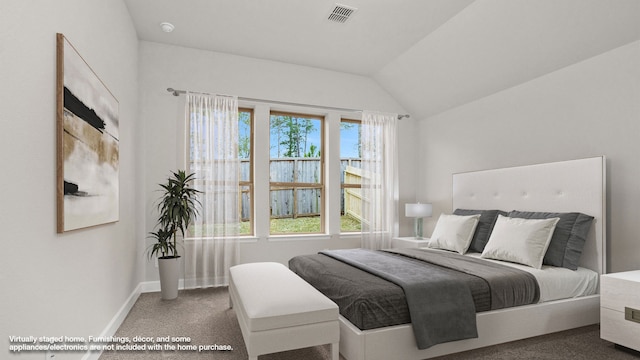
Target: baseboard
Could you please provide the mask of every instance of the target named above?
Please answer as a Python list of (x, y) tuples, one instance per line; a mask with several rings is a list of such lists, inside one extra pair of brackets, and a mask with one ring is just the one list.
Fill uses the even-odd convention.
[[(156, 281), (149, 281), (140, 283), (141, 291), (141, 293), (157, 292), (161, 292), (160, 281), (158, 280)], [(184, 279), (179, 279), (179, 283), (178, 287), (180, 290), (184, 289)]]
[(140, 283), (141, 293), (158, 292), (160, 291), (160, 284), (159, 280), (157, 281), (150, 281), (142, 282)]
[[(133, 291), (111, 320), (103, 331), (99, 336), (104, 337), (113, 336), (124, 320), (134, 305), (136, 301), (142, 292), (145, 283), (140, 283)], [(83, 356), (82, 360), (98, 360), (103, 351), (89, 351)], [(159, 281), (158, 283), (158, 290), (159, 288)]]

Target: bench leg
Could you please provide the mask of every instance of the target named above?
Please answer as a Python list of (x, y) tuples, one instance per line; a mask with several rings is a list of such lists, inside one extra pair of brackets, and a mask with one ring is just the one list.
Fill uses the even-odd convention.
[(339, 343), (332, 343), (331, 346), (332, 358), (330, 359), (335, 360), (339, 360)]

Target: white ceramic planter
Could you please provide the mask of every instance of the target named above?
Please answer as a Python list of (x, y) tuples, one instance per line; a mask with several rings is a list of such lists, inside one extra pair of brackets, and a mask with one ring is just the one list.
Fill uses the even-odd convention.
[(180, 256), (173, 258), (158, 258), (158, 262), (161, 288), (161, 297), (165, 300), (171, 300), (177, 298), (178, 292), (180, 269)]

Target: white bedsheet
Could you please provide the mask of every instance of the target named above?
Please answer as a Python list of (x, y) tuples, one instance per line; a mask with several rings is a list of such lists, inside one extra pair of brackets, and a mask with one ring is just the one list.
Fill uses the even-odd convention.
[[(551, 266), (543, 265), (541, 269), (537, 269), (527, 266), (503, 261), (487, 259), (482, 260), (489, 261), (516, 268), (530, 273), (537, 279), (540, 289), (540, 302), (591, 295), (597, 293), (599, 277), (597, 272), (581, 267), (574, 271), (569, 269)], [(465, 255), (480, 258), (480, 253), (468, 253)]]

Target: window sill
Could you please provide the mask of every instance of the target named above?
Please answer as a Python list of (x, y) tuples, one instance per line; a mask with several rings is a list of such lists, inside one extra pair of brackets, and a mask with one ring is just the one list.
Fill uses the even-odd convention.
[(330, 240), (331, 236), (327, 234), (288, 234), (286, 235), (270, 235), (267, 240), (271, 242), (290, 241), (295, 241), (318, 240)]
[[(332, 240), (332, 235), (326, 234), (287, 234), (285, 235), (269, 235), (266, 239), (270, 242), (302, 241)], [(252, 236), (238, 236), (236, 240), (240, 243), (254, 243), (259, 242), (261, 238), (256, 236), (250, 235)], [(363, 236), (361, 232), (345, 232), (338, 235), (340, 239), (359, 239)], [(183, 242), (193, 242), (199, 240), (216, 240), (223, 239), (223, 237), (207, 237), (199, 238), (192, 237), (188, 238), (184, 238)]]
[[(257, 242), (258, 238), (254, 236), (238, 236), (236, 240), (240, 243), (246, 243)], [(192, 242), (198, 240), (216, 240), (223, 239), (223, 237), (208, 237), (196, 238), (192, 237), (190, 238), (185, 238), (184, 241), (187, 242)]]
[(342, 232), (344, 233), (340, 233), (339, 235), (341, 239), (360, 239), (362, 236), (362, 232)]

